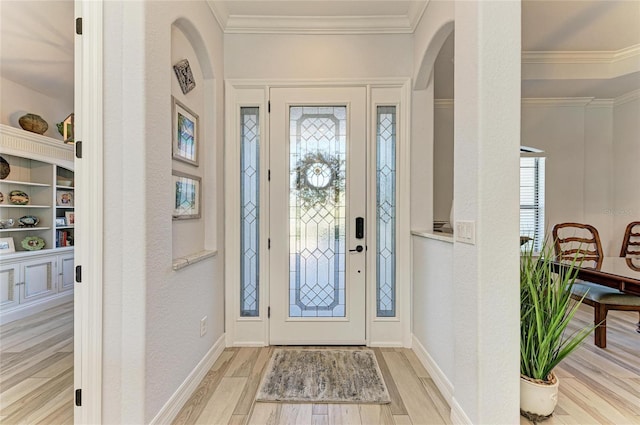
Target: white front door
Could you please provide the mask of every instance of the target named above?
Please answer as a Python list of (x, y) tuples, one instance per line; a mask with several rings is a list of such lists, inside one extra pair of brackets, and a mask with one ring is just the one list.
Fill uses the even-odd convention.
[(366, 187), (366, 87), (344, 88), (275, 88), (270, 91), (271, 108), (270, 121), (270, 314), (270, 344), (362, 344), (366, 342), (365, 331)]

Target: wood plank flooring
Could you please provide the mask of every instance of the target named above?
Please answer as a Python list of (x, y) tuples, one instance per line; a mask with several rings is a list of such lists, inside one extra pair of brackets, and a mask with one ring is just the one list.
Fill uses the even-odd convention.
[[(638, 323), (638, 314), (634, 312), (626, 312), (610, 311), (607, 318), (607, 349), (600, 349), (594, 345), (592, 335), (555, 369), (560, 381), (558, 405), (552, 417), (541, 423), (545, 425), (568, 424), (640, 424), (640, 333), (636, 333), (634, 324)], [(582, 306), (570, 325), (572, 331), (594, 322), (592, 307)], [(533, 423), (521, 417), (521, 425)]]
[(67, 303), (21, 320), (0, 326), (0, 423), (5, 424), (73, 424), (73, 303)]
[[(312, 424), (316, 425), (351, 424), (417, 425), (426, 424), (449, 424), (449, 408), (411, 349), (374, 349), (392, 400), (390, 405), (307, 404), (254, 403), (259, 383), (273, 348), (229, 348), (225, 350), (176, 418), (174, 424)], [(69, 303), (0, 327), (0, 424), (73, 424), (73, 304)], [(639, 315), (629, 312), (610, 312), (608, 320), (607, 349), (596, 348), (590, 338), (556, 370), (561, 380), (559, 402), (555, 415), (543, 424), (640, 424), (640, 335), (634, 329)], [(574, 320), (573, 328), (592, 322), (591, 307), (583, 306)], [(521, 424), (531, 424), (526, 419), (521, 418)]]

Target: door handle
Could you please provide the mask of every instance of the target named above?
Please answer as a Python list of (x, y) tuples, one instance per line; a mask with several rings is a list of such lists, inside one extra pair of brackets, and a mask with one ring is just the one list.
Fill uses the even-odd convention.
[(362, 245), (357, 245), (355, 249), (350, 249), (349, 252), (362, 252), (364, 249)]

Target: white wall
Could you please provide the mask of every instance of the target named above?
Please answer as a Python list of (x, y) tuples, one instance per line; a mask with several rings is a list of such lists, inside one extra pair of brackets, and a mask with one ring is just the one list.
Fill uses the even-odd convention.
[(549, 231), (553, 225), (562, 222), (584, 222), (585, 180), (585, 101), (535, 100), (523, 100), (521, 123), (521, 145), (543, 150), (546, 156), (545, 167), (546, 175), (545, 202), (546, 226)]
[(640, 221), (640, 187), (638, 175), (640, 160), (640, 104), (640, 89), (621, 99), (617, 99), (614, 108), (614, 119), (613, 130), (614, 138), (613, 155), (614, 159), (613, 188), (613, 209), (609, 212), (613, 217), (613, 233), (615, 241), (612, 248), (614, 255), (618, 255), (624, 230), (630, 221)]
[[(196, 89), (210, 92), (216, 101), (208, 106), (195, 99), (202, 95), (195, 92), (184, 97), (200, 116), (204, 148), (198, 169), (191, 170), (193, 175), (202, 173), (205, 191), (204, 222), (198, 225), (205, 237), (204, 248), (213, 249), (216, 240), (223, 240), (222, 206), (223, 86), (223, 49), (222, 32), (205, 2), (181, 2), (179, 8), (172, 2), (105, 2), (104, 7), (105, 55), (104, 60), (105, 174), (104, 314), (103, 423), (147, 423), (156, 415), (224, 331), (223, 311), (223, 253), (177, 272), (172, 271), (173, 245), (171, 171), (174, 166), (171, 155), (171, 93), (175, 91), (173, 61), (178, 52), (172, 49), (172, 23), (179, 18), (193, 27), (189, 39), (195, 50), (186, 49), (186, 55), (200, 54), (200, 61), (189, 56), (190, 63), (213, 75), (210, 88), (202, 80), (196, 81)], [(208, 316), (208, 333), (201, 339), (198, 325), (203, 316)], [(174, 31), (178, 51), (185, 40)], [(212, 69), (201, 61), (208, 57)]]
[[(614, 176), (614, 172), (624, 173), (624, 161), (637, 155), (637, 131), (634, 127), (637, 115), (637, 100), (619, 104), (611, 100), (595, 100), (587, 99), (522, 99), (521, 145), (542, 149), (546, 158), (546, 179), (545, 222), (549, 235), (554, 224), (566, 221), (586, 222), (593, 225), (599, 230), (605, 255), (618, 255), (622, 236), (626, 223), (639, 219), (638, 206), (629, 206), (635, 199), (629, 182), (634, 181)], [(446, 180), (454, 165), (448, 162), (448, 154), (446, 147), (453, 143), (453, 133), (449, 131), (453, 114), (453, 106), (440, 102), (435, 110), (434, 171), (434, 181)], [(440, 200), (450, 200), (453, 195), (453, 188), (434, 184), (434, 220), (447, 219), (448, 213)], [(620, 221), (614, 230), (614, 217)], [(618, 131), (614, 133), (614, 116)], [(447, 155), (442, 157), (437, 152)]]
[(263, 34), (226, 34), (225, 39), (225, 78), (240, 79), (254, 78), (259, 79), (353, 79), (383, 77), (411, 77), (413, 44), (411, 35), (317, 35)]
[(433, 173), (433, 205), (434, 211), (433, 216), (434, 220), (443, 221), (449, 221), (454, 189), (453, 185), (454, 181), (453, 171), (454, 169), (454, 123), (453, 104), (449, 102), (436, 101), (434, 112), (434, 139), (433, 154), (434, 158)]
[[(429, 93), (431, 68), (439, 50), (452, 29), (455, 15), (455, 94), (454, 192), (456, 219), (474, 221), (476, 245), (457, 243), (452, 244), (451, 277), (444, 252), (436, 253), (433, 241), (414, 241), (413, 293), (414, 297), (414, 335), (452, 385), (452, 422), (457, 423), (518, 423), (519, 324), (518, 279), (518, 160), (520, 100), (520, 4), (513, 2), (431, 2), (415, 33), (414, 77), (417, 90), (426, 92), (423, 101), (433, 103), (433, 89)], [(451, 319), (449, 338), (441, 338), (423, 316), (449, 310)], [(434, 128), (420, 129), (414, 125), (412, 148), (420, 138), (428, 139)], [(442, 263), (425, 268), (422, 263), (432, 256), (442, 259)], [(415, 181), (411, 184), (432, 186), (432, 181)], [(412, 227), (419, 212), (412, 209)], [(414, 122), (426, 118), (413, 114)], [(413, 163), (417, 160), (412, 149)]]
[(63, 101), (49, 97), (5, 78), (0, 78), (0, 122), (20, 129), (19, 118), (27, 113), (33, 113), (41, 116), (48, 124), (48, 129), (43, 135), (62, 140), (62, 137), (57, 130), (56, 123), (62, 122), (69, 114), (73, 112), (73, 103), (66, 103)]
[[(584, 153), (584, 222), (595, 226), (598, 230), (605, 255), (617, 256), (619, 252), (619, 242), (616, 242), (612, 227), (613, 223), (612, 216), (609, 211), (613, 209), (612, 179), (613, 175), (613, 110), (611, 101), (591, 101), (585, 109)], [(554, 198), (547, 201), (547, 205), (551, 204), (556, 210), (562, 208), (563, 199)], [(554, 181), (548, 181), (547, 186), (552, 185)], [(555, 223), (548, 222), (549, 227)]]
[(413, 334), (423, 346), (445, 376), (449, 384), (453, 382), (455, 366), (453, 315), (454, 298), (452, 281), (453, 277), (453, 243), (417, 236), (413, 236), (413, 291), (412, 295), (413, 327)]

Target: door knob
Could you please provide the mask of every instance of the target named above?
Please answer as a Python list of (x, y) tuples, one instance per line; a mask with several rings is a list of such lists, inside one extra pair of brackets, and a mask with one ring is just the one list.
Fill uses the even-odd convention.
[(364, 249), (362, 245), (357, 245), (355, 249), (350, 249), (349, 252), (362, 252)]

